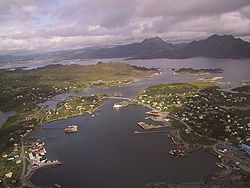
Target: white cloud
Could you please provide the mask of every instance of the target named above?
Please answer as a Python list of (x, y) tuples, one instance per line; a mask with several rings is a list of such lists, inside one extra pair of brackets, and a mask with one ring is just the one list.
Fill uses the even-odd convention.
[(0, 52), (6, 52), (16, 50), (24, 51), (29, 50), (35, 51), (68, 49), (73, 48), (80, 48), (91, 45), (106, 44), (128, 43), (142, 40), (144, 38), (159, 36), (168, 41), (177, 41), (199, 39), (204, 38), (214, 33), (223, 34), (230, 34), (250, 40), (250, 4), (249, 0), (239, 0), (235, 1), (227, 0), (205, 0), (201, 1), (193, 0), (126, 0), (73, 0), (64, 2), (55, 0), (14, 0), (10, 1), (0, 0)]

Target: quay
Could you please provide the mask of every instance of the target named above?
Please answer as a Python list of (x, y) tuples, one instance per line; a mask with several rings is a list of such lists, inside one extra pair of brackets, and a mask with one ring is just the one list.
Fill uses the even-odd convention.
[(46, 167), (50, 167), (57, 166), (62, 164), (60, 161), (56, 160), (54, 161), (48, 161), (44, 163), (40, 163), (39, 166), (32, 167), (32, 168), (37, 169)]
[(142, 122), (138, 122), (138, 124), (141, 128), (146, 129), (152, 129), (163, 128), (166, 126), (157, 125), (149, 124)]
[(167, 129), (169, 130), (165, 130), (151, 131), (134, 131), (135, 134), (149, 134), (162, 133), (166, 133), (172, 130), (173, 129)]

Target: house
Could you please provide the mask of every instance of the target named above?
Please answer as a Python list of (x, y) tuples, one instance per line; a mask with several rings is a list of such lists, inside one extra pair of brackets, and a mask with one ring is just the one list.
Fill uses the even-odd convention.
[(3, 158), (7, 158), (8, 156), (8, 155), (5, 151), (2, 155)]
[(33, 160), (34, 158), (33, 154), (31, 153), (29, 153), (29, 156), (30, 160)]
[(13, 174), (12, 172), (8, 172), (10, 173), (6, 173), (5, 176), (7, 178), (11, 178)]
[(10, 153), (7, 158), (7, 160), (13, 160), (17, 157), (19, 157), (19, 153), (17, 152), (12, 152), (14, 153)]

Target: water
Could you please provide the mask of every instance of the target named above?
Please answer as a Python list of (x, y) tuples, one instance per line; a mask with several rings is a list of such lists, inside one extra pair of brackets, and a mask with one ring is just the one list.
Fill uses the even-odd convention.
[[(215, 165), (217, 158), (203, 151), (193, 153), (187, 158), (176, 159), (167, 152), (174, 147), (166, 135), (162, 134), (142, 135), (134, 134), (134, 130), (141, 130), (137, 123), (144, 120), (147, 109), (141, 106), (130, 105), (119, 110), (114, 110), (112, 107), (114, 103), (119, 101), (110, 99), (104, 101), (100, 111), (94, 113), (94, 118), (90, 115), (84, 115), (63, 120), (48, 123), (44, 126), (51, 127), (65, 127), (71, 124), (78, 124), (79, 131), (75, 134), (67, 135), (61, 130), (40, 132), (35, 136), (42, 137), (56, 136), (46, 141), (46, 147), (48, 151), (48, 158), (61, 160), (63, 165), (57, 168), (39, 170), (32, 176), (31, 181), (38, 185), (52, 185), (56, 182), (64, 187), (106, 187), (110, 188), (145, 187), (148, 182), (155, 181), (196, 181), (219, 169)], [(138, 82), (134, 82), (131, 86), (120, 87), (116, 86), (107, 89), (95, 88), (87, 88), (85, 93), (81, 96), (99, 93), (111, 93), (118, 92), (122, 93), (124, 97), (133, 97), (138, 91), (151, 85), (168, 82), (179, 82), (195, 80), (199, 78), (214, 76), (221, 76), (224, 78), (218, 81), (231, 82), (228, 89), (238, 86), (241, 80), (250, 80), (250, 59), (243, 60), (196, 58), (191, 59), (181, 60), (158, 59), (150, 60), (130, 60), (125, 62), (133, 65), (159, 68), (164, 73), (158, 77), (145, 78)], [(215, 74), (204, 76), (177, 76), (173, 74), (173, 68), (178, 69), (185, 67), (189, 67), (197, 69), (204, 68), (221, 68), (225, 71), (221, 74)], [(49, 105), (49, 109), (54, 108), (59, 101), (52, 100), (40, 105)], [(75, 63), (82, 64), (95, 64), (100, 60), (90, 60), (88, 61), (75, 61)], [(26, 64), (27, 69), (37, 68), (39, 66), (45, 66), (45, 64)], [(77, 95), (73, 93), (65, 93), (55, 97), (66, 98)], [(58, 62), (64, 64), (71, 62)], [(118, 58), (113, 61), (120, 61)], [(111, 60), (103, 60), (106, 62)]]
[[(149, 68), (153, 67), (158, 68), (162, 71), (161, 75), (156, 77), (144, 78), (141, 81), (132, 83), (132, 86), (122, 86), (124, 87), (114, 86), (107, 89), (93, 88), (87, 88), (85, 93), (80, 95), (83, 96), (93, 94), (101, 93), (105, 93), (109, 94), (117, 92), (121, 93), (125, 97), (132, 97), (137, 94), (139, 90), (143, 89), (152, 85), (157, 84), (168, 82), (175, 82), (194, 81), (199, 78), (203, 78), (215, 76), (223, 77), (224, 78), (217, 81), (224, 82), (230, 82), (230, 84), (224, 85), (219, 85), (223, 88), (229, 90), (235, 87), (238, 87), (240, 82), (243, 80), (250, 80), (250, 59), (237, 60), (227, 59), (221, 59), (199, 58), (194, 58), (192, 59), (184, 59), (179, 60), (167, 59), (140, 60), (129, 60), (124, 62), (132, 65), (143, 66)], [(184, 67), (190, 67), (196, 69), (200, 69), (219, 68), (223, 69), (223, 73), (207, 75), (199, 76), (179, 75), (174, 75), (174, 70), (173, 69), (177, 70)], [(49, 105), (49, 109), (53, 109), (59, 101), (50, 100), (44, 103), (39, 104), (42, 105)], [(98, 62), (100, 60), (91, 60), (87, 61), (76, 61), (75, 63), (86, 65), (87, 64), (93, 64)], [(54, 98), (69, 98), (69, 96), (78, 96), (74, 93), (67, 93), (58, 95)], [(102, 61), (106, 62), (113, 61), (122, 61), (122, 59), (107, 59)], [(35, 65), (28, 64), (31, 66), (28, 68), (32, 68)]]
[(0, 111), (0, 129), (2, 127), (9, 117), (15, 116), (16, 114), (16, 112), (15, 111), (3, 112)]
[(85, 115), (48, 123), (45, 127), (64, 127), (70, 124), (77, 124), (79, 131), (75, 134), (66, 135), (63, 130), (57, 131), (43, 131), (36, 136), (56, 136), (46, 141), (46, 146), (48, 153), (48, 157), (52, 159), (58, 159), (63, 162), (61, 167), (50, 169), (43, 169), (34, 174), (30, 181), (38, 185), (51, 185), (58, 182), (63, 187), (97, 187), (132, 188), (145, 187), (148, 182), (153, 181), (195, 181), (219, 169), (215, 166), (216, 157), (202, 151), (191, 154), (188, 158), (177, 159), (167, 152), (174, 147), (168, 137), (164, 134), (156, 134), (144, 135), (134, 134), (134, 130), (141, 130), (137, 123), (144, 120), (147, 109), (141, 106), (132, 105), (116, 110), (112, 108), (113, 104), (119, 100), (108, 99), (104, 101), (100, 111), (94, 113), (94, 118), (90, 115)]
[[(74, 63), (82, 65), (96, 64), (100, 61), (106, 62), (115, 61), (119, 61), (127, 63), (132, 65), (143, 66), (149, 68), (155, 67), (156, 68), (160, 68), (160, 70), (166, 72), (168, 75), (168, 80), (173, 78), (172, 72), (173, 74), (172, 68), (177, 69), (184, 68), (182, 67), (188, 68), (190, 67), (195, 69), (208, 68), (220, 68), (225, 71), (221, 74), (212, 74), (212, 76), (220, 76), (225, 77), (221, 81), (231, 82), (233, 87), (237, 86), (238, 82), (244, 80), (250, 80), (250, 59), (243, 59), (239, 60), (233, 59), (216, 59), (197, 57), (199, 58), (183, 59), (160, 59), (138, 60), (129, 60), (125, 61), (125, 60), (121, 58), (105, 59), (101, 59), (79, 60), (72, 60), (62, 61), (55, 63), (48, 62), (40, 63), (33, 63), (13, 65), (7, 65), (0, 68), (4, 68), (23, 67), (28, 70), (52, 64), (61, 64), (66, 65)], [(185, 76), (179, 77), (173, 80), (184, 79), (189, 78), (189, 76)], [(199, 76), (196, 78), (205, 77), (210, 77), (208, 76)]]

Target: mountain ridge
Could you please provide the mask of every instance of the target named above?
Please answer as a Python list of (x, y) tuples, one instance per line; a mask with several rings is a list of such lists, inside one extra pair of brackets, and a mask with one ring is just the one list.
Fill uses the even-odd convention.
[(183, 59), (196, 57), (221, 58), (231, 58), (233, 59), (250, 58), (250, 43), (238, 38), (233, 37), (233, 35), (220, 35), (214, 34), (204, 39), (198, 41), (194, 40), (189, 43), (175, 44), (169, 43), (163, 40), (159, 37), (148, 38), (139, 43), (135, 43), (123, 45), (117, 45), (113, 46), (109, 45), (102, 47), (92, 47), (73, 50), (58, 51), (49, 53), (47, 55), (27, 56), (18, 56), (4, 55), (0, 56), (0, 61), (23, 60), (39, 60), (49, 58), (56, 60), (84, 59), (111, 58), (141, 59), (169, 58), (170, 59)]

